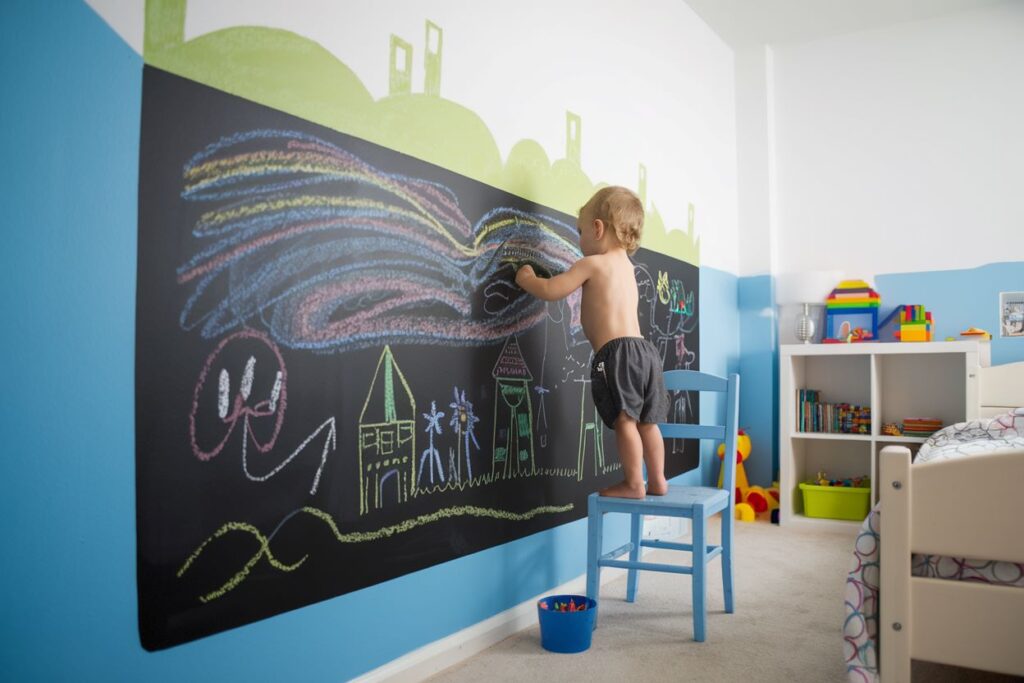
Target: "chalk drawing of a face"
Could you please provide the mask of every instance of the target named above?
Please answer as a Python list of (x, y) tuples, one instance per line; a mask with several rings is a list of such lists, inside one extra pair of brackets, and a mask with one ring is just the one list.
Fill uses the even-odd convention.
[(222, 340), (206, 360), (196, 385), (189, 421), (190, 436), (193, 453), (201, 460), (209, 460), (221, 452), (239, 423), (245, 425), (246, 432), (259, 452), (265, 453), (273, 448), (282, 425), (286, 407), (286, 371), (283, 359), (275, 344), (263, 333), (252, 330), (242, 330)]
[(218, 455), (225, 447), (238, 425), (242, 424), (241, 454), (243, 474), (251, 481), (262, 482), (274, 476), (307, 448), (322, 432), (326, 433), (320, 455), (320, 460), (309, 493), (315, 493), (329, 453), (336, 449), (336, 427), (334, 417), (329, 417), (321, 424), (293, 451), (267, 469), (268, 463), (260, 462), (262, 473), (251, 472), (248, 455), (250, 441), (260, 454), (267, 454), (274, 448), (283, 423), (287, 400), (285, 363), (277, 346), (263, 333), (252, 330), (243, 330), (223, 339), (207, 359), (196, 384), (189, 423), (192, 450), (198, 459), (207, 461)]

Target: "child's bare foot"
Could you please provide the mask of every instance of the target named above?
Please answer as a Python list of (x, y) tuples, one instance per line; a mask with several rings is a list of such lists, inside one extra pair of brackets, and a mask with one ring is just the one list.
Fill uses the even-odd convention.
[(647, 494), (650, 495), (659, 496), (667, 494), (668, 488), (668, 484), (666, 478), (661, 478), (660, 481), (649, 480), (647, 483)]
[(617, 484), (599, 491), (599, 495), (609, 497), (614, 497), (636, 499), (642, 499), (646, 495), (643, 482), (635, 485), (630, 484), (624, 481)]

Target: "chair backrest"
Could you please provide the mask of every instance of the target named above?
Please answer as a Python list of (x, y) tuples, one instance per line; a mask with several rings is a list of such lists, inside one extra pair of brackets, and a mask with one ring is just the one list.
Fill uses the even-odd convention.
[[(726, 403), (726, 416), (725, 425), (715, 425), (668, 423), (658, 424), (664, 438), (676, 438), (725, 441), (723, 488), (731, 492), (735, 491), (736, 452), (737, 448), (739, 391), (739, 375), (734, 373), (725, 378), (703, 372), (687, 370), (670, 370), (664, 372), (664, 381), (668, 391), (692, 391), (725, 393)], [(731, 508), (736, 497), (731, 493), (729, 499)]]

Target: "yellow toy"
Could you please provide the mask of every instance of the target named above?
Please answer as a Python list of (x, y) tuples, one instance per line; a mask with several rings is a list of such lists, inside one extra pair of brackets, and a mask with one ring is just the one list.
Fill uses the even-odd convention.
[(750, 506), (756, 514), (760, 514), (769, 512), (769, 502), (770, 497), (766, 490), (762, 487), (754, 485), (749, 488), (744, 498), (744, 502)]
[[(743, 430), (739, 430), (737, 442), (737, 452), (735, 502), (734, 518), (740, 521), (754, 521), (758, 515), (769, 514), (779, 507), (779, 498), (778, 483), (774, 481), (772, 487), (750, 486), (745, 470), (743, 462), (749, 458), (752, 448), (750, 437)], [(720, 444), (717, 451), (718, 457), (724, 460), (724, 444)], [(724, 474), (721, 470), (717, 486), (722, 487)]]
[[(752, 448), (750, 438), (743, 429), (738, 430), (736, 459), (735, 482), (736, 486), (735, 495), (735, 502), (739, 504), (744, 502), (745, 493), (749, 487), (748, 481), (743, 463), (749, 456)], [(725, 444), (723, 443), (718, 446), (717, 452), (719, 459), (724, 461), (724, 454)], [(720, 471), (718, 482), (718, 487), (721, 488), (723, 484), (724, 470), (724, 466)]]
[(970, 337), (977, 337), (983, 340), (992, 340), (992, 335), (983, 329), (972, 326), (963, 331), (959, 335)]
[(745, 503), (740, 503), (735, 506), (734, 516), (736, 520), (747, 522), (755, 521), (756, 516), (752, 507)]

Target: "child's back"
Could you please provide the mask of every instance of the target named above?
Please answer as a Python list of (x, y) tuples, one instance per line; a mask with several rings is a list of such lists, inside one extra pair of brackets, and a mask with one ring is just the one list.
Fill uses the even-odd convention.
[[(604, 423), (615, 430), (624, 481), (603, 491), (601, 495), (640, 498), (647, 494), (660, 495), (668, 491), (664, 474), (664, 446), (657, 423), (667, 420), (669, 402), (662, 376), (662, 360), (655, 346), (642, 336), (638, 319), (638, 292), (633, 265), (629, 257), (639, 246), (643, 222), (643, 207), (638, 197), (626, 188), (608, 187), (600, 190), (581, 208), (577, 225), (583, 257), (565, 273), (550, 279), (537, 278), (530, 266), (523, 266), (515, 279), (527, 292), (546, 300), (557, 300), (582, 287), (581, 320), (584, 331), (594, 350), (590, 378), (595, 406)], [(644, 486), (642, 466), (645, 461), (648, 469), (648, 484)]]
[(594, 349), (598, 350), (613, 339), (624, 337), (642, 337), (638, 317), (638, 292), (633, 265), (624, 250), (616, 250), (608, 253), (589, 256), (585, 260), (592, 260), (591, 275), (583, 285), (583, 293), (581, 305), (581, 322), (585, 334)]

